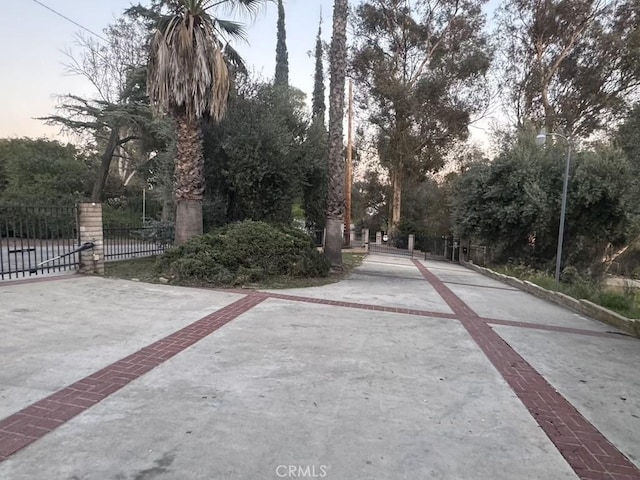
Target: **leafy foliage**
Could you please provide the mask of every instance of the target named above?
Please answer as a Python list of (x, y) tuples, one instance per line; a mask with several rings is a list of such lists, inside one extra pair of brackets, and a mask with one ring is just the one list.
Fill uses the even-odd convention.
[[(564, 146), (557, 145), (542, 149), (535, 145), (532, 134), (522, 134), (514, 145), (506, 147), (494, 162), (471, 165), (454, 183), (453, 206), (453, 217), (456, 233), (462, 237), (478, 239), (500, 252), (501, 260), (516, 259), (532, 265), (547, 267), (554, 258), (558, 231), (563, 171), (566, 150)], [(619, 245), (625, 242), (630, 224), (629, 192), (632, 186), (629, 164), (619, 150), (606, 146), (598, 146), (592, 150), (578, 152), (572, 156), (565, 236), (565, 263), (581, 268), (588, 268), (600, 263), (609, 244)]]
[(0, 140), (0, 202), (21, 205), (45, 205), (70, 203), (87, 198), (90, 192), (91, 183), (96, 171), (96, 162), (94, 157), (84, 154), (71, 144), (64, 145), (56, 141), (23, 138)]
[(636, 0), (613, 2), (606, 0), (545, 1), (539, 0), (507, 0), (500, 9), (498, 35), (500, 40), (502, 81), (506, 105), (513, 111), (518, 126), (523, 126), (528, 119), (546, 127), (548, 131), (561, 130), (571, 135), (584, 137), (603, 127), (624, 107), (628, 94), (636, 88), (640, 83), (638, 56), (638, 22), (640, 6)]
[(228, 116), (222, 123), (205, 127), (206, 182), (207, 186), (205, 221), (209, 226), (218, 226), (230, 222), (253, 219), (282, 223), (290, 223), (292, 206), (300, 191), (303, 152), (301, 147), (306, 129), (302, 96), (294, 90), (286, 92), (267, 83), (243, 80), (238, 83), (237, 90), (231, 98)]
[(170, 278), (180, 282), (207, 283), (217, 285), (239, 285), (263, 280), (271, 276), (286, 275), (296, 277), (305, 277), (326, 276), (329, 271), (329, 265), (325, 258), (318, 252), (310, 238), (303, 232), (290, 227), (270, 225), (264, 222), (247, 221), (242, 223), (231, 224), (190, 240), (180, 247), (170, 250), (158, 259), (158, 269)]
[(302, 146), (304, 153), (303, 180), (302, 190), (303, 194), (303, 206), (305, 214), (306, 225), (309, 230), (321, 230), (324, 226), (327, 201), (328, 153), (328, 142), (327, 131), (323, 121), (324, 116), (316, 116), (307, 132), (307, 136)]
[(375, 141), (381, 164), (388, 169), (393, 190), (391, 220), (391, 231), (400, 223), (402, 191), (404, 178), (422, 179), (426, 174), (442, 167), (447, 149), (456, 141), (467, 137), (471, 116), (479, 112), (486, 106), (488, 98), (484, 76), (491, 61), (491, 50), (482, 29), (484, 22), (481, 0), (466, 1), (448, 0), (437, 2), (386, 0), (369, 0), (361, 3), (356, 10), (356, 44), (353, 59), (353, 73), (362, 90), (361, 106), (369, 111), (369, 122), (377, 129)]
[(388, 213), (388, 201), (389, 195), (388, 187), (382, 180), (378, 172), (374, 170), (367, 170), (361, 179), (357, 180), (354, 184), (352, 191), (352, 217), (355, 225), (359, 228), (367, 228), (374, 232), (379, 231), (387, 231)]

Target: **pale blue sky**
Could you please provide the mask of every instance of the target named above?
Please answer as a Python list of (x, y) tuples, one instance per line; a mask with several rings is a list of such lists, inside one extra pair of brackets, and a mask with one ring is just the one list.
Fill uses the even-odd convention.
[[(79, 77), (66, 75), (64, 67), (65, 57), (62, 51), (73, 45), (74, 35), (80, 29), (31, 0), (5, 2), (0, 20), (0, 119), (0, 137), (31, 136), (57, 137), (58, 129), (33, 118), (53, 113), (56, 102), (56, 95), (70, 93), (81, 95), (92, 95), (92, 90), (87, 81)], [(313, 60), (307, 54), (314, 46), (321, 7), (324, 19), (323, 38), (329, 40), (333, 0), (286, 0), (287, 39), (290, 68), (290, 83), (310, 94), (313, 81)], [(248, 44), (235, 45), (248, 65), (267, 78), (274, 75), (277, 9), (275, 4), (269, 3), (248, 27)], [(40, 0), (45, 4), (92, 30), (99, 33), (130, 4), (132, 0)], [(488, 10), (492, 10), (499, 0), (490, 0)]]

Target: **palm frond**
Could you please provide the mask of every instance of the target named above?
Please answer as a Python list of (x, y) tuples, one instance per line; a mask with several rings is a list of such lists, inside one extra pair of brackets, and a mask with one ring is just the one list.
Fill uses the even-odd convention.
[[(150, 99), (160, 111), (184, 114), (193, 119), (197, 119), (209, 114), (216, 121), (221, 119), (225, 112), (230, 82), (229, 75), (215, 21), (201, 9), (208, 3), (204, 0), (183, 0), (179, 3), (185, 8), (160, 22), (151, 42), (147, 86)], [(193, 15), (193, 11), (202, 13)]]
[(246, 41), (246, 31), (244, 27), (241, 23), (222, 19), (214, 18), (213, 20), (215, 29), (219, 32), (222, 37), (226, 37), (234, 39), (238, 39)]
[(275, 0), (206, 0), (204, 8), (205, 10), (218, 9), (228, 14), (235, 15), (247, 15), (251, 18), (258, 14), (263, 5), (268, 2), (272, 2)]
[(248, 75), (248, 71), (246, 65), (244, 61), (241, 57), (238, 51), (234, 49), (231, 45), (227, 43), (224, 47), (223, 50), (224, 55), (228, 63), (235, 67), (237, 72), (244, 75)]

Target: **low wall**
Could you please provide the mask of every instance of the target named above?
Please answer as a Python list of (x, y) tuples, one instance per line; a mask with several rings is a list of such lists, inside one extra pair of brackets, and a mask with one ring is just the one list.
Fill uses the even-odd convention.
[(610, 310), (584, 299), (578, 300), (559, 292), (550, 291), (528, 281), (524, 281), (516, 278), (495, 272), (487, 268), (478, 266), (472, 263), (464, 262), (459, 262), (466, 267), (487, 276), (532, 294), (538, 297), (549, 301), (613, 326), (630, 335), (640, 338), (640, 320), (630, 319)]

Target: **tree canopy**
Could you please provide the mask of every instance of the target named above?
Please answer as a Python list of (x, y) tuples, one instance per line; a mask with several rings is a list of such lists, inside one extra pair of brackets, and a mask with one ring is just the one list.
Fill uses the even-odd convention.
[(356, 8), (355, 27), (355, 42), (352, 70), (360, 88), (362, 108), (369, 110), (368, 121), (376, 129), (375, 142), (381, 165), (388, 169), (393, 191), (391, 214), (391, 230), (400, 225), (402, 189), (405, 178), (420, 178), (442, 167), (447, 149), (457, 141), (467, 138), (467, 128), (473, 115), (479, 113), (487, 103), (484, 75), (490, 66), (491, 52), (483, 27), (485, 19), (482, 9), (485, 0), (431, 2), (395, 0), (369, 0), (363, 2)]

